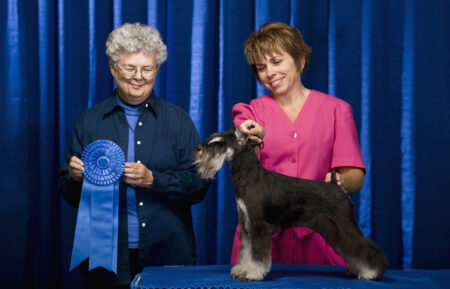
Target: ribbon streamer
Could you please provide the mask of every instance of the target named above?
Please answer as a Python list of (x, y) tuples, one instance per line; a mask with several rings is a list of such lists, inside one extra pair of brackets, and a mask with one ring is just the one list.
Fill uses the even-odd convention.
[(106, 140), (97, 140), (88, 145), (83, 152), (82, 159), (85, 169), (77, 220), (70, 269), (71, 270), (77, 266), (86, 259), (89, 258), (89, 271), (100, 266), (117, 274), (118, 234), (118, 212), (119, 190), (119, 179), (123, 172), (125, 164), (125, 157), (123, 152), (119, 146), (113, 142)]

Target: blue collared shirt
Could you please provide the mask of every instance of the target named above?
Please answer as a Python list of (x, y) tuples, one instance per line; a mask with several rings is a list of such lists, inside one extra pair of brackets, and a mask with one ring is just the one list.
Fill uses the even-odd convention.
[[(204, 198), (208, 184), (197, 175), (193, 162), (193, 153), (199, 142), (198, 133), (189, 115), (182, 109), (159, 98), (152, 92), (149, 98), (144, 102), (137, 121), (134, 139), (135, 149), (134, 162), (140, 162), (152, 171), (155, 180), (149, 189), (136, 188), (136, 205), (139, 222), (139, 258), (141, 266), (195, 264), (195, 245), (192, 222), (191, 206)], [(114, 142), (120, 146), (126, 155), (128, 151), (128, 123), (123, 109), (113, 95), (84, 112), (77, 122), (70, 145), (62, 163), (58, 178), (58, 190), (70, 205), (78, 206), (81, 190), (81, 184), (72, 179), (68, 172), (68, 164), (72, 155), (80, 158), (85, 147), (95, 140), (106, 139)], [(126, 183), (120, 180), (119, 219), (119, 243), (118, 276), (113, 276), (113, 283), (131, 281), (128, 266), (128, 239), (127, 224)]]

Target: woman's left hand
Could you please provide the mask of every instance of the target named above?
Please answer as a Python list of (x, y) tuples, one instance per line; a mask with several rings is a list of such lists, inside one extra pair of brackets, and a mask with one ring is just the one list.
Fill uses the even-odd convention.
[[(344, 185), (343, 187), (343, 182), (341, 178), (341, 173), (340, 175), (337, 171), (336, 173), (336, 183), (345, 190)], [(326, 174), (325, 182), (331, 182), (331, 175), (332, 173), (330, 172)]]
[[(363, 184), (364, 178), (364, 172), (361, 168), (353, 167), (338, 167), (334, 170), (336, 170), (336, 174), (337, 184), (344, 189), (345, 192), (349, 194), (356, 192), (360, 190)], [(331, 182), (331, 172), (326, 174), (325, 182)]]
[(248, 136), (249, 134), (249, 140), (257, 144), (261, 144), (263, 138), (265, 134), (265, 129), (258, 123), (250, 119), (247, 119), (241, 124), (239, 129), (243, 134)]
[(154, 178), (152, 171), (147, 168), (146, 166), (141, 163), (130, 162), (126, 162), (123, 174), (124, 180), (127, 184), (132, 184), (142, 188), (146, 188), (146, 189), (150, 188), (153, 183)]

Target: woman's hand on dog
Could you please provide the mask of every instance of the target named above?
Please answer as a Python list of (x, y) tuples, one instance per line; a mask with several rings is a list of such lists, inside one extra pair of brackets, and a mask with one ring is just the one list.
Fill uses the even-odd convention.
[[(336, 173), (336, 181), (337, 185), (338, 185), (342, 187), (343, 187), (341, 179), (341, 175), (337, 172)], [(331, 176), (332, 172), (330, 172), (326, 174), (325, 182), (330, 182), (332, 181)]]
[[(356, 192), (360, 190), (362, 186), (364, 178), (364, 172), (361, 168), (351, 167), (336, 167), (336, 176), (337, 184), (344, 189), (345, 192), (349, 194)], [(326, 174), (325, 182), (331, 182), (331, 172)]]
[(265, 129), (261, 125), (254, 121), (250, 119), (246, 120), (241, 124), (239, 128), (242, 133), (247, 136), (250, 135), (249, 140), (257, 144), (261, 144), (262, 140), (265, 135)]

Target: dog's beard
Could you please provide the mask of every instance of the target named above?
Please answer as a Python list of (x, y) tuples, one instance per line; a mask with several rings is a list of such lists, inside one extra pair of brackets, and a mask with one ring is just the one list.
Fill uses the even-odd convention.
[(209, 154), (205, 152), (202, 152), (196, 155), (196, 160), (194, 163), (197, 167), (198, 174), (204, 179), (214, 179), (217, 172), (223, 165), (225, 161), (230, 159), (233, 153), (233, 150), (229, 148), (226, 152), (217, 155), (213, 157)]
[(225, 155), (223, 154), (216, 157), (206, 160), (202, 160), (203, 158), (199, 160), (198, 159), (196, 163), (198, 170), (198, 172), (202, 178), (207, 179), (214, 179), (215, 175), (217, 172), (222, 166), (225, 160)]

